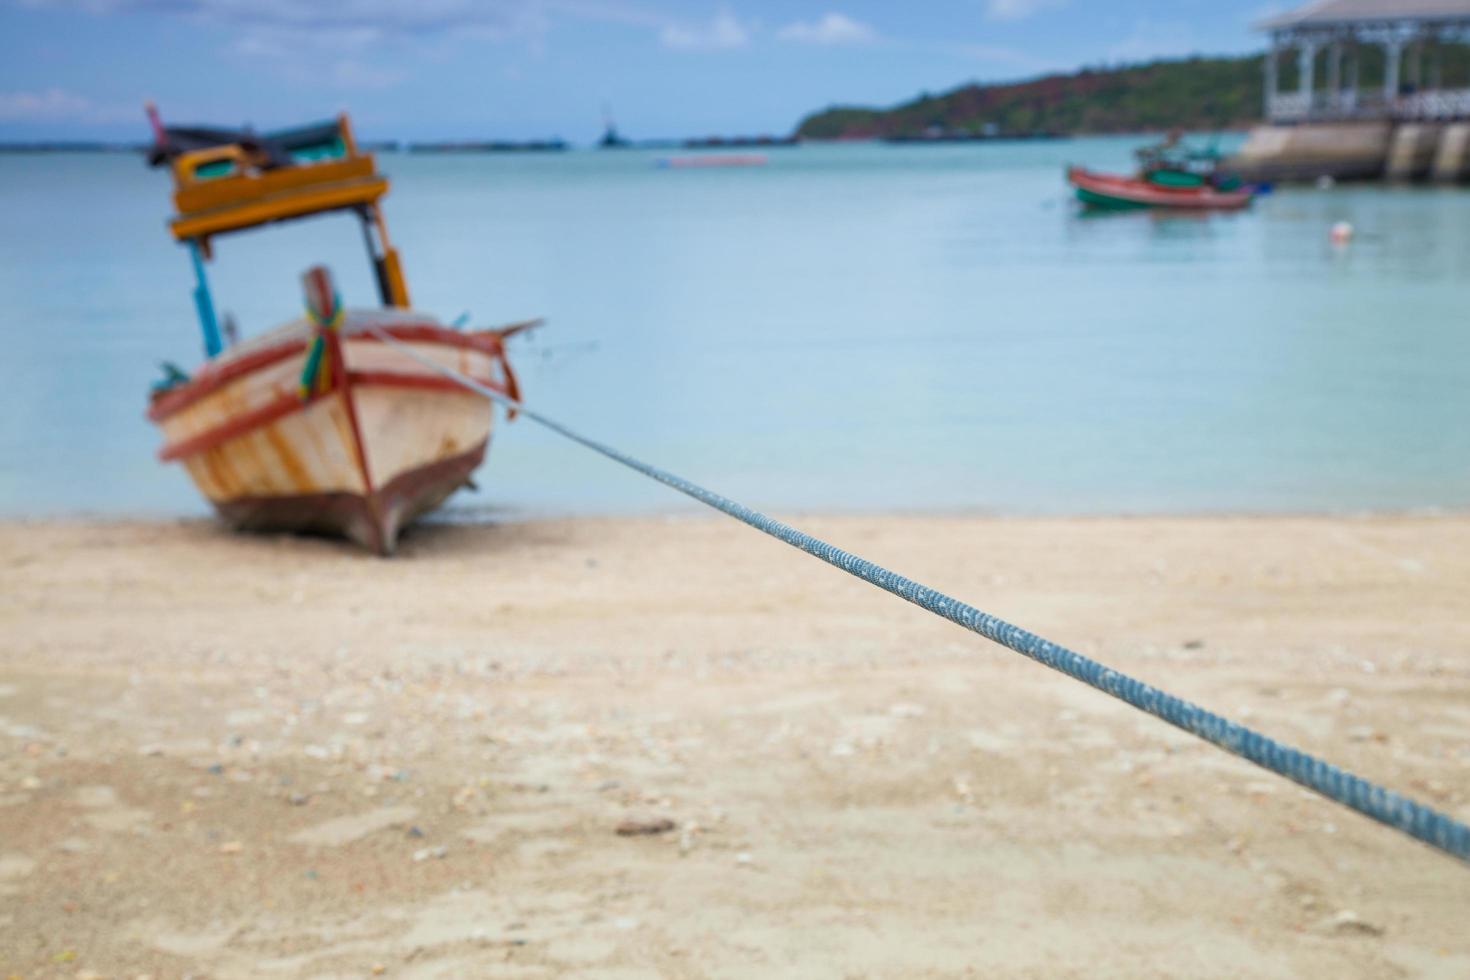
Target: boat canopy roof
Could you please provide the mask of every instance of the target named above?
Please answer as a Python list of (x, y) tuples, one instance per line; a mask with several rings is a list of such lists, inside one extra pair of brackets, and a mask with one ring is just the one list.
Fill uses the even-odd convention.
[(260, 153), (267, 167), (291, 166), (296, 164), (300, 155), (315, 156), (341, 156), (343, 149), (340, 122), (335, 120), (278, 132), (258, 133), (250, 129), (234, 130), (209, 127), (171, 126), (161, 128), (161, 137), (149, 151), (149, 162), (153, 167), (171, 163), (186, 153), (235, 145)]
[(358, 151), (346, 115), (332, 121), (273, 132), (182, 126), (155, 126), (155, 144), (148, 157), (152, 166), (170, 166), (175, 182), (174, 202), (177, 213), (169, 225), (176, 239), (197, 241), (207, 255), (211, 236), (334, 210), (368, 208), (388, 191), (388, 179), (376, 171), (373, 154)]

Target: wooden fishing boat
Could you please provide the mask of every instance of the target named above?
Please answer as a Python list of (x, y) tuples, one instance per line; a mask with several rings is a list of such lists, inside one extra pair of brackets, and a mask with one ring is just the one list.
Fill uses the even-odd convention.
[(1210, 210), (1234, 210), (1249, 206), (1255, 190), (1247, 185), (1227, 190), (1217, 188), (1206, 182), (1174, 182), (1143, 177), (1129, 177), (1092, 172), (1078, 166), (1070, 166), (1067, 171), (1067, 180), (1075, 188), (1078, 199), (1086, 206), (1109, 209), (1129, 209), (1152, 208), (1199, 211)]
[[(346, 116), (322, 126), (266, 135), (163, 127), (150, 107), (156, 144), (152, 160), (172, 166), (177, 210), (170, 229), (191, 251), (197, 279), (194, 298), (205, 341), (206, 362), (190, 376), (176, 369), (152, 393), (148, 416), (161, 427), (165, 440), (160, 459), (179, 462), (222, 518), (239, 529), (313, 532), (340, 535), (382, 554), (392, 554), (403, 527), (465, 485), (485, 456), (492, 429), (491, 401), (434, 369), (449, 368), (517, 401), (520, 393), (505, 348), (505, 339), (539, 320), (493, 330), (459, 331), (409, 307), (407, 287), (378, 204), (389, 183), (376, 172), (372, 155), (357, 150)], [(347, 211), (359, 216), (376, 272), (381, 309), (345, 309), (326, 269), (317, 266), (305, 274), (306, 315), (245, 341), (221, 335), (204, 271), (214, 235), (329, 211)]]

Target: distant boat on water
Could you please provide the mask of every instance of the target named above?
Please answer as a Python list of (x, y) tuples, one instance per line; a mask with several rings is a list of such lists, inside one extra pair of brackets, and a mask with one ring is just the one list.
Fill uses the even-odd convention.
[[(723, 136), (715, 135), (677, 139), (652, 139), (630, 140), (619, 131), (613, 118), (611, 108), (603, 105), (603, 135), (596, 144), (599, 149), (667, 149), (673, 148), (696, 149), (732, 149), (798, 146), (799, 140), (795, 135), (779, 136), (768, 134)], [(660, 160), (659, 165), (671, 165)], [(696, 165), (721, 165), (712, 163)]]
[(1191, 149), (1183, 143), (1178, 133), (1174, 133), (1161, 143), (1138, 150), (1139, 167), (1135, 175), (1128, 176), (1098, 173), (1076, 165), (1067, 167), (1067, 180), (1075, 189), (1078, 199), (1087, 207), (1114, 210), (1148, 208), (1202, 211), (1239, 209), (1250, 205), (1257, 188), (1242, 183), (1236, 176), (1220, 167), (1220, 158), (1213, 148), (1201, 151)]
[(676, 169), (693, 168), (744, 167), (765, 165), (769, 158), (763, 153), (747, 154), (691, 154), (659, 158), (654, 164), (659, 167)]
[(600, 149), (622, 149), (631, 147), (632, 143), (620, 134), (614, 125), (609, 122), (604, 131), (603, 135), (597, 144)]
[(1211, 210), (1237, 210), (1249, 205), (1254, 195), (1254, 188), (1244, 187), (1233, 190), (1220, 190), (1204, 184), (1184, 185), (1163, 183), (1158, 180), (1098, 173), (1075, 166), (1068, 168), (1067, 178), (1083, 205), (1094, 208), (1120, 210), (1149, 208), (1198, 211)]
[(600, 149), (622, 149), (629, 148), (634, 144), (619, 133), (612, 115), (611, 106), (604, 105), (603, 110), (604, 132), (597, 145)]

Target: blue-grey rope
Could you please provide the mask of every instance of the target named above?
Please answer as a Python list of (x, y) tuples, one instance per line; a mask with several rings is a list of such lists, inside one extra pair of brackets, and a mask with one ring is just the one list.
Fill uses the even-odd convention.
[(696, 484), (580, 434), (513, 399), (427, 357), (376, 327), (368, 330), (427, 367), (507, 407), (570, 440), (634, 470), (861, 579), (1031, 659), (1066, 674), (1215, 745), (1462, 860), (1470, 863), (1470, 827), (1447, 815), (1106, 666), (1091, 659), (830, 544)]

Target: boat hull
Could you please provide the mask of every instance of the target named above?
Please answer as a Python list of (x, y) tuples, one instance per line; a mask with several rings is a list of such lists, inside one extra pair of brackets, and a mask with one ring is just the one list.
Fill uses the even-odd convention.
[(1222, 191), (1209, 187), (1164, 187), (1137, 179), (1097, 173), (1073, 166), (1067, 173), (1068, 182), (1074, 187), (1078, 198), (1086, 207), (1119, 210), (1152, 209), (1192, 211), (1237, 210), (1249, 205), (1254, 195), (1252, 188)]
[(493, 422), (491, 400), (456, 383), (376, 336), (380, 329), (424, 358), (516, 398), (500, 337), (492, 333), (459, 333), (415, 315), (374, 312), (349, 314), (333, 349), (342, 362), (329, 389), (304, 397), (298, 389), (312, 329), (302, 322), (290, 324), (208, 363), (190, 382), (156, 397), (149, 413), (165, 432), (162, 459), (178, 461), (226, 523), (241, 530), (317, 533), (343, 536), (381, 554), (393, 553), (401, 530), (466, 484), (486, 454)]
[(483, 442), (470, 451), (435, 461), (397, 476), (371, 494), (344, 492), (305, 493), (282, 496), (247, 496), (211, 502), (222, 520), (239, 531), (286, 532), (343, 537), (371, 550), (392, 554), (400, 532), (417, 518), (439, 506), (458, 489), (469, 484), (471, 474), (484, 460), (488, 442)]

